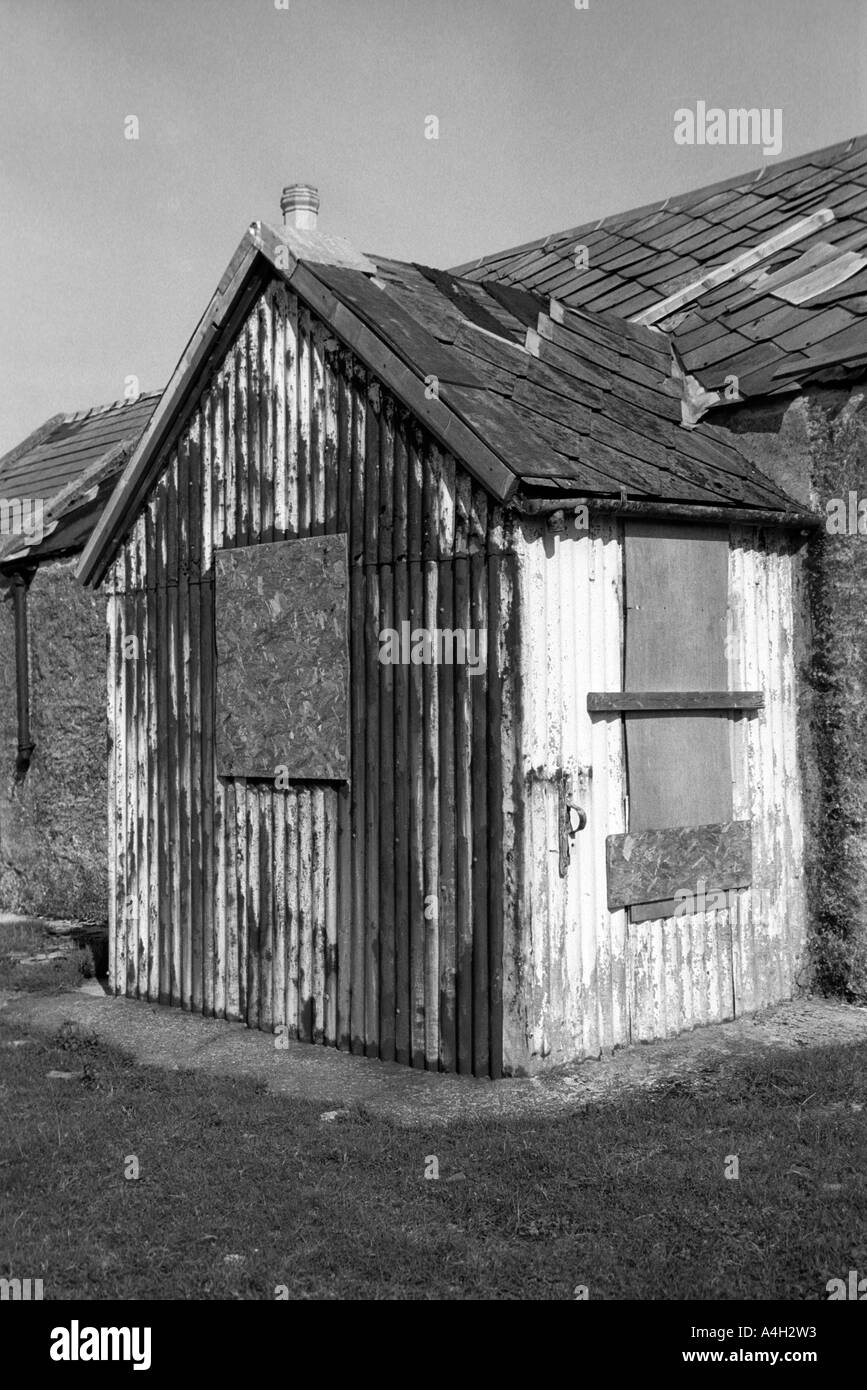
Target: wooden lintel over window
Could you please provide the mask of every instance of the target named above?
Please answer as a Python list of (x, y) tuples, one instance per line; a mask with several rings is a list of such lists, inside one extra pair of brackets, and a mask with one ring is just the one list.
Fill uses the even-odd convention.
[(663, 710), (667, 711), (690, 710), (758, 710), (764, 706), (764, 696), (762, 691), (664, 691), (642, 692), (630, 691), (626, 692), (589, 692), (587, 699), (587, 708), (589, 713), (644, 711)]

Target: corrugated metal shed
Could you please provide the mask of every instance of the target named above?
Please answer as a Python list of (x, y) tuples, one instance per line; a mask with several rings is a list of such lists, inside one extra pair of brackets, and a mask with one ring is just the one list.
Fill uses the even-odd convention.
[[(454, 273), (476, 282), (494, 281), (560, 299), (569, 306), (630, 319), (646, 313), (674, 293), (772, 240), (781, 230), (807, 224), (798, 238), (717, 284), (712, 284), (658, 322), (671, 332), (689, 370), (701, 374), (706, 385), (716, 386), (731, 372), (738, 376), (741, 395), (751, 397), (785, 391), (824, 377), (841, 364), (856, 365), (867, 362), (867, 135), (773, 165), (650, 205), (587, 223), (461, 266)], [(823, 211), (830, 217), (809, 222)]]
[[(487, 603), (502, 603), (498, 514), (482, 488), (411, 417), (361, 361), (281, 282), (259, 291), (187, 418), (107, 580), (109, 595), (109, 691), (113, 976), (117, 990), (420, 1066), (500, 1074), (499, 968), (489, 967), (487, 920), (492, 921), (492, 959), (498, 962), (497, 903), (504, 870), (497, 828), (484, 818), (489, 785), (497, 788), (501, 685), (457, 666), (381, 665), (376, 635), (382, 627), (486, 624)], [(215, 557), (267, 543), (338, 534), (349, 539), (352, 781), (296, 779), (288, 789), (260, 776), (219, 775), (215, 726), (216, 630)], [(501, 675), (507, 655), (497, 647), (494, 667)], [(509, 623), (496, 626), (498, 645)]]
[[(460, 449), (471, 473), (501, 501), (512, 495), (520, 482), (597, 494), (790, 511), (793, 501), (740, 452), (729, 433), (704, 420), (688, 434), (680, 426), (679, 407), (666, 390), (673, 364), (666, 335), (599, 315), (559, 312), (557, 304), (540, 306), (534, 329), (526, 327), (532, 298), (524, 295), (519, 311), (473, 285), (463, 286), (444, 273), (386, 261), (370, 266), (375, 275), (310, 258), (295, 262), (287, 278), (345, 341), (364, 350), (372, 361), (387, 360), (398, 395), (447, 446)], [(147, 469), (179, 398), (212, 348), (219, 321), (255, 264), (282, 271), (281, 235), (257, 222), (241, 243), (178, 368), (173, 389), (165, 393), (88, 549), (82, 574), (95, 577), (117, 520), (143, 488)]]
[[(284, 237), (256, 223), (242, 242), (126, 468), (80, 563), (81, 576), (108, 589), (112, 970), (116, 990), (415, 1065), (489, 1075), (586, 1054), (630, 1037), (658, 1035), (724, 1014), (735, 994), (763, 1001), (790, 991), (800, 927), (781, 942), (780, 902), (799, 875), (796, 780), (781, 778), (793, 735), (789, 661), (772, 656), (791, 618), (788, 538), (763, 570), (756, 525), (802, 526), (810, 520), (710, 422), (689, 431), (665, 386), (675, 363), (664, 333), (470, 284), (425, 268), (343, 254), (333, 241)], [(685, 712), (683, 730), (739, 726), (739, 752), (731, 758), (745, 791), (725, 787), (732, 818), (753, 820), (750, 872), (774, 866), (773, 904), (736, 943), (726, 921), (681, 922), (647, 889), (658, 917), (630, 921), (605, 895), (607, 841), (628, 836), (623, 675), (627, 525), (614, 510), (661, 506), (723, 526), (754, 517), (745, 558), (723, 566), (719, 609), (755, 625), (742, 666), (729, 655), (726, 689), (680, 691), (676, 660), (639, 718), (673, 708)], [(247, 629), (269, 645), (268, 664), (294, 690), (290, 652), (308, 622), (345, 621), (314, 609), (304, 557), (287, 549), (298, 584), (280, 586), (271, 548), (305, 546), (320, 536), (346, 545), (349, 764), (319, 741), (341, 707), (337, 669), (329, 669), (327, 721), (306, 692), (286, 715), (314, 762), (293, 775), (292, 747), (269, 778), (238, 738), (221, 770), (214, 720), (255, 710), (259, 692), (242, 679)], [(484, 667), (437, 659), (381, 661), (382, 633), (484, 633)], [(217, 645), (221, 575), (243, 571), (241, 605), (254, 616)], [(583, 535), (566, 534), (577, 495), (591, 503)], [(726, 826), (702, 826), (702, 865)], [(268, 757), (279, 752), (280, 724), (267, 713)], [(676, 655), (681, 578), (675, 573), (672, 648)], [(590, 814), (580, 835), (569, 818), (575, 798)], [(660, 558), (674, 554), (664, 525), (659, 532)]]

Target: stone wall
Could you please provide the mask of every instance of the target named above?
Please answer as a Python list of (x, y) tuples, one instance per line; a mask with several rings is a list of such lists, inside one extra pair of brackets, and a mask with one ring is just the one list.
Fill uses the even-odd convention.
[(786, 405), (749, 407), (728, 419), (740, 446), (770, 477), (826, 517), (826, 525), (803, 540), (798, 570), (800, 599), (796, 657), (799, 680), (799, 741), (805, 792), (805, 855), (811, 919), (811, 982), (816, 989), (856, 999), (867, 999), (867, 386), (818, 388)]
[(24, 780), (16, 784), (17, 714), (13, 604), (10, 590), (5, 583), (0, 596), (0, 910), (64, 917), (107, 917), (105, 662), (105, 596), (84, 589), (75, 579), (73, 561), (48, 561), (39, 568), (31, 584), (28, 600), (30, 663), (31, 738), (36, 745)]

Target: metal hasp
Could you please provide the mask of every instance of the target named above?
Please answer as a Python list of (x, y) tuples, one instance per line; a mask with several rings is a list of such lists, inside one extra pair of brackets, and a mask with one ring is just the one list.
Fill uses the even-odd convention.
[[(586, 811), (574, 800), (573, 778), (571, 774), (562, 773), (559, 779), (559, 871), (561, 878), (566, 876), (570, 862), (572, 837), (586, 827), (587, 821)], [(578, 824), (574, 825), (572, 821), (573, 812), (578, 818)]]

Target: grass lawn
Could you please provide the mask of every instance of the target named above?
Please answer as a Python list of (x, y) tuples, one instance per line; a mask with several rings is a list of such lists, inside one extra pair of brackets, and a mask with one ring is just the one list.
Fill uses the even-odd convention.
[[(0, 1275), (44, 1279), (45, 1298), (270, 1299), (283, 1284), (292, 1298), (572, 1298), (577, 1285), (587, 1285), (590, 1298), (825, 1299), (828, 1279), (867, 1269), (866, 1046), (828, 1048), (700, 1075), (694, 1088), (679, 1083), (555, 1119), (461, 1123), (444, 1130), (405, 1129), (359, 1110), (326, 1122), (320, 1105), (273, 1097), (256, 1084), (139, 1067), (70, 1026), (50, 1042), (0, 1024), (0, 1183), (3, 1193)], [(740, 1160), (737, 1180), (723, 1176), (730, 1154)], [(439, 1180), (423, 1176), (430, 1155), (438, 1160)], [(130, 1155), (138, 1158), (139, 1179), (124, 1177)]]

